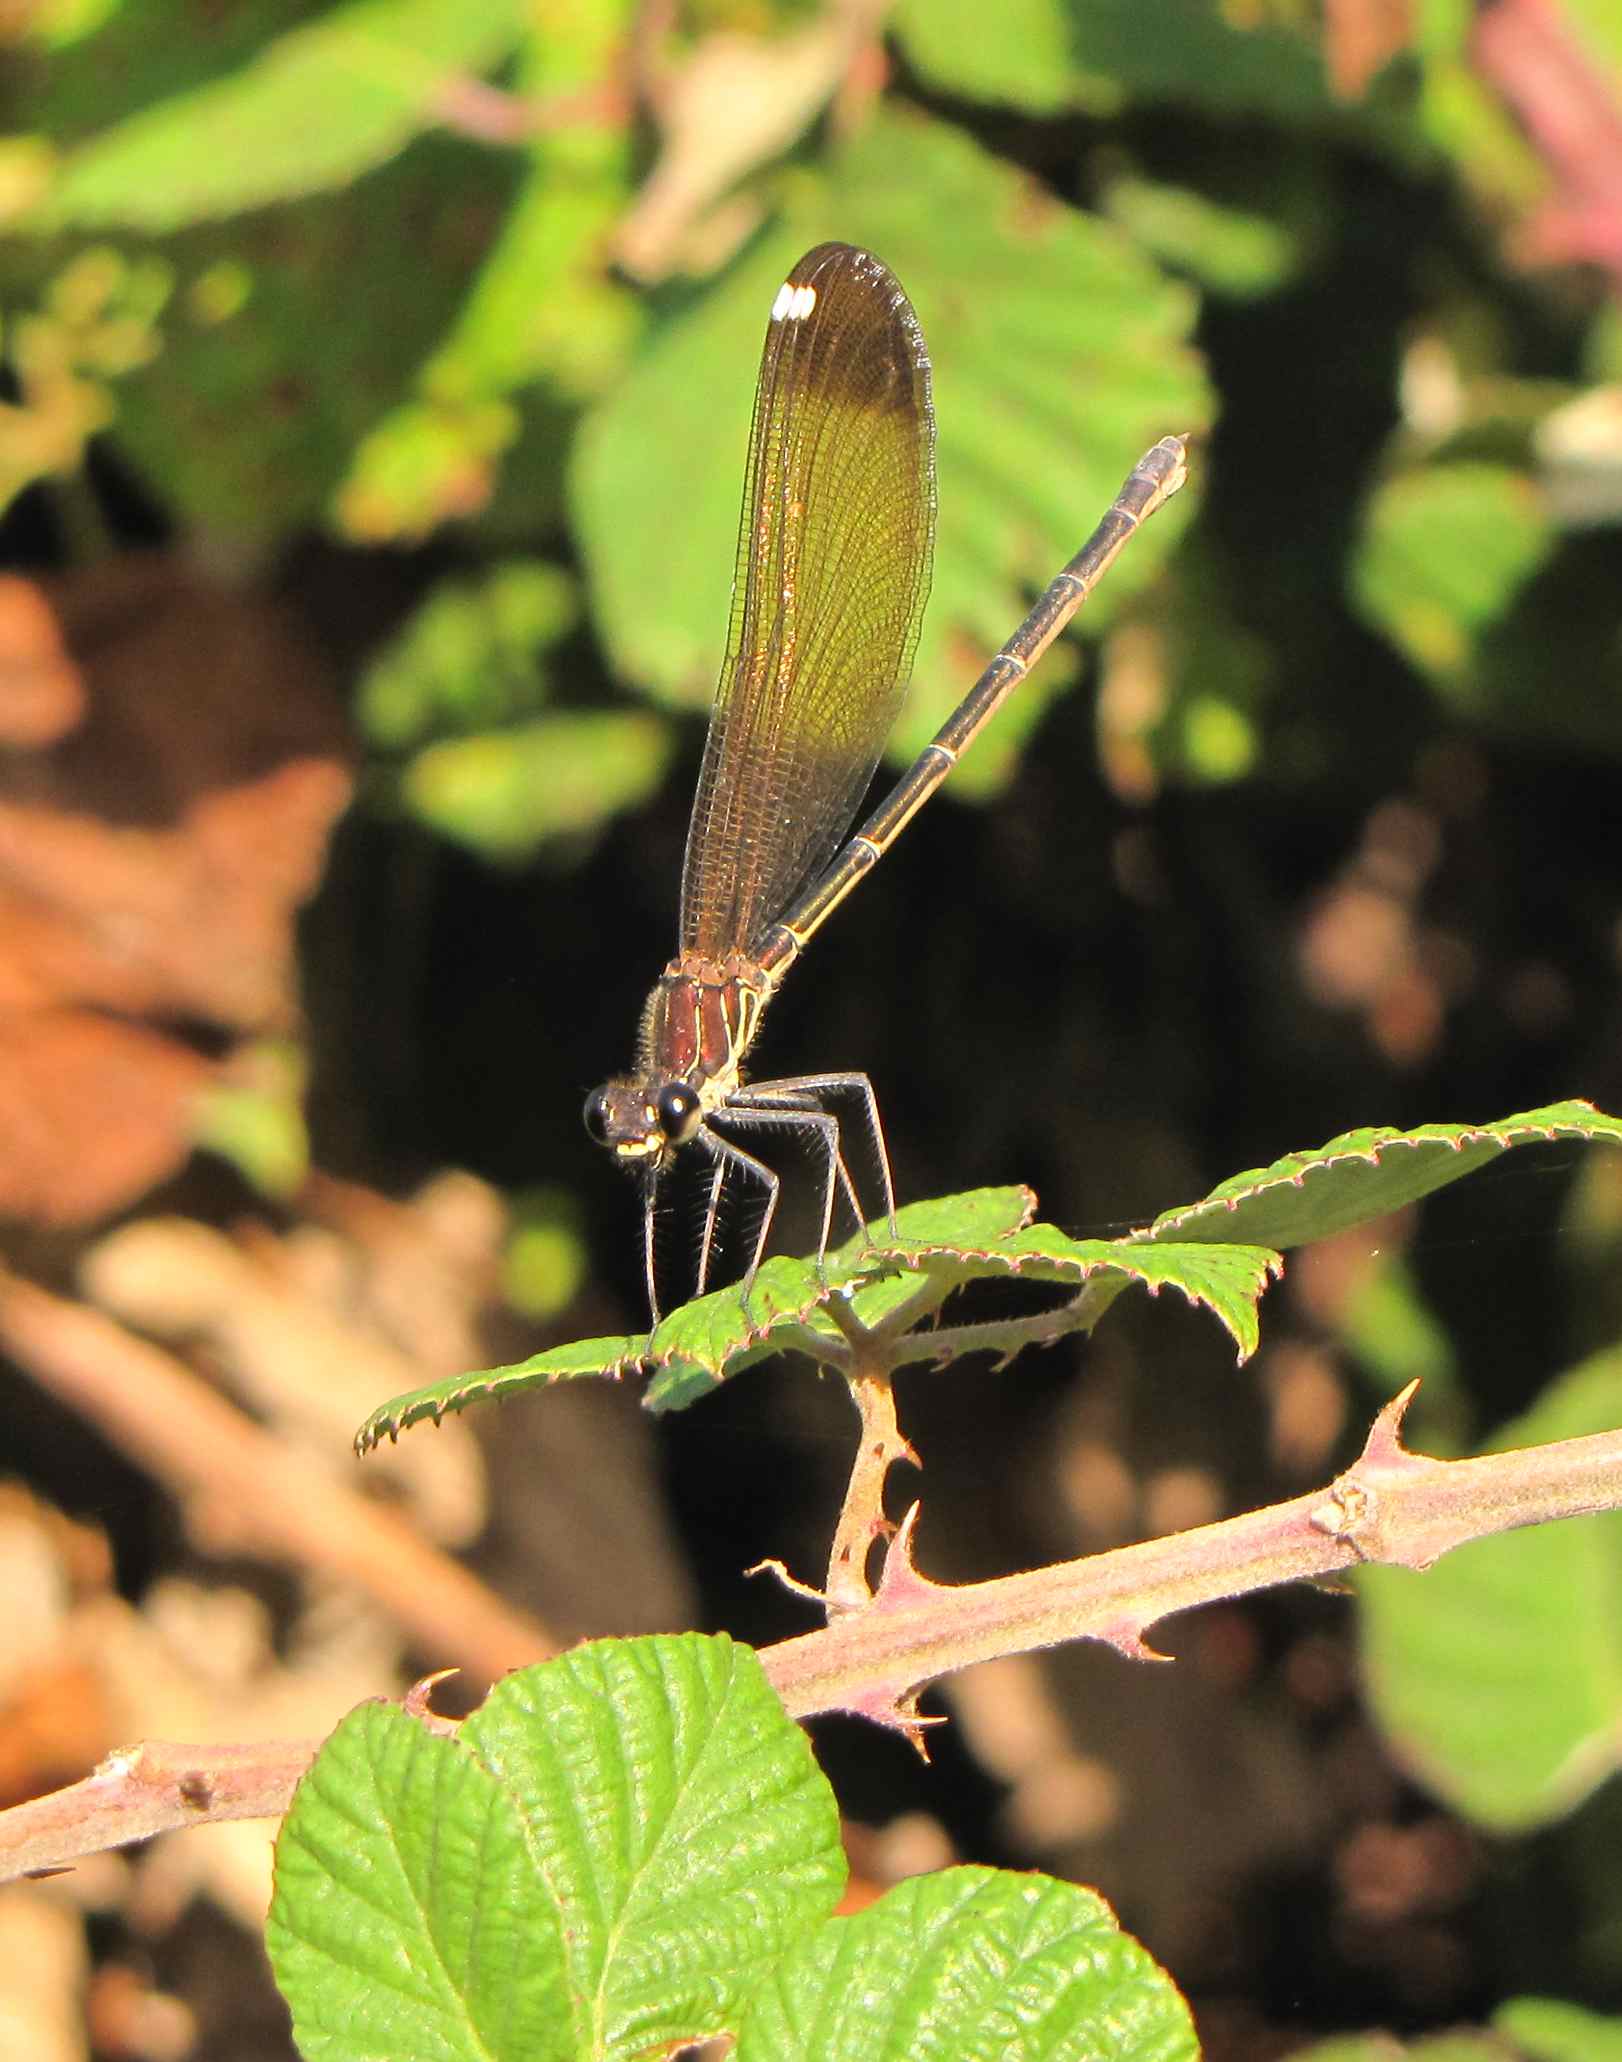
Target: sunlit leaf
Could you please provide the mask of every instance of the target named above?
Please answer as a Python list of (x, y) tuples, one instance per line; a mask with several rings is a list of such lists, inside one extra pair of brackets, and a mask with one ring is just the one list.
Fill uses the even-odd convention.
[(1315, 1151), (1292, 1154), (1265, 1168), (1231, 1177), (1201, 1202), (1166, 1212), (1138, 1237), (1151, 1240), (1243, 1242), (1282, 1250), (1328, 1236), (1411, 1203), (1468, 1174), (1512, 1148), (1562, 1138), (1622, 1144), (1622, 1121), (1602, 1114), (1585, 1102), (1573, 1100), (1483, 1125), (1425, 1125), (1410, 1131), (1370, 1128), (1341, 1135)]
[(847, 1876), (835, 1802), (803, 1732), (788, 1720), (753, 1651), (726, 1639), (690, 1636), (595, 1642), (546, 1665), (504, 1678), (462, 1728), (461, 1740), (517, 1802), (537, 1874), (564, 1914), (564, 1947), (584, 2054), (614, 2062), (734, 2026), (745, 1995), (788, 1946), (831, 1910)]
[(517, 1801), (460, 1744), (430, 1731), (396, 1707), (366, 1703), (343, 1720), (300, 1785), (280, 1831), (267, 1945), (304, 2062), (372, 2062), (372, 2057), (409, 2055), (421, 2062), (566, 2062), (578, 2053), (567, 1986), (561, 1915), (540, 1892)]
[(452, 1737), (394, 1706), (365, 1704), (342, 1723), (299, 1787), (280, 1834), (267, 1944), (305, 2062), (575, 2062), (618, 2062), (737, 2024), (746, 1994), (789, 1945), (826, 1916), (846, 1879), (836, 1805), (802, 1731), (789, 1720), (752, 1651), (723, 1638), (688, 1636), (598, 1642), (506, 1677)]
[(1200, 2051), (1186, 2003), (1142, 1947), (1119, 1929), (1110, 1908), (1095, 1893), (1051, 1878), (964, 1867), (909, 1879), (853, 1917), (837, 1919), (804, 1936), (751, 2004), (735, 2054), (742, 2062), (994, 2062), (1195, 2062)]

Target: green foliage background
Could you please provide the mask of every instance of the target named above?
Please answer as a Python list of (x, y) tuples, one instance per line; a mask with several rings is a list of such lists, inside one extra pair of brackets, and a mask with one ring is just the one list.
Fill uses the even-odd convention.
[[(565, 1338), (640, 1321), (633, 1207), (578, 1133), (582, 1094), (627, 1056), (641, 994), (667, 952), (701, 716), (720, 649), (754, 361), (775, 281), (824, 235), (871, 243), (913, 294), (937, 365), (941, 518), (934, 596), (896, 755), (910, 755), (1157, 435), (1196, 432), (1194, 483), (1134, 545), (1093, 608), (797, 974), (766, 1035), (764, 1071), (861, 1065), (878, 1083), (903, 1194), (1029, 1179), (1056, 1224), (1105, 1235), (1353, 1125), (1482, 1119), (1578, 1094), (1621, 1108), (1622, 462), (1591, 421), (1622, 372), (1615, 279), (1517, 263), (1549, 177), (1474, 62), (1464, 0), (1427, 0), (1365, 87), (1332, 89), (1320, 12), (1294, 0), (1227, 9), (1203, 0), (903, 0), (886, 21), (883, 63), (833, 63), (797, 126), (723, 170), (639, 283), (611, 262), (659, 160), (657, 132), (623, 92), (632, 11), (622, 2), (42, 0), (25, 18), (0, 182), (8, 397), (0, 424), (7, 557), (38, 566), (125, 541), (205, 548), (290, 598), (347, 671), (365, 778), (310, 924), (311, 1121), (317, 1157), (387, 1185), (449, 1161), (470, 1164), (525, 1199), (513, 1294)], [(1580, 1370), (1584, 1425), (1618, 1421), (1620, 1155), (1464, 1184), (1346, 1305), (1278, 1310), (1276, 1346), (1333, 1353), (1357, 1415), (1422, 1371), (1415, 1440), (1462, 1449)], [(1563, 1832), (1505, 1853), (1459, 1977), (1427, 1988), (1393, 1959), (1341, 1962), (1310, 1896), (1282, 1915), (1262, 1888), (1236, 1981), (1301, 2030), (1485, 2012), (1513, 1987), (1622, 1998), (1617, 1803), (1604, 1789)], [(758, 1639), (797, 1623), (733, 1575), (767, 1550), (814, 1561), (844, 1428), (752, 1381), (669, 1426), (671, 1483), (718, 1621)], [(919, 1387), (908, 1429), (930, 1456), (930, 1511), (956, 1576), (1027, 1564), (1056, 1548), (1030, 1461), (1079, 1379), (1068, 1361), (1010, 1383)], [(1244, 1497), (1286, 1493), (1265, 1452), (1268, 1351), (1236, 1382), (1220, 1344), (1158, 1308), (1129, 1322), (1097, 1383), (1163, 1461), (1194, 1449)], [(734, 32), (786, 65), (827, 22), (807, 0), (713, 0), (680, 18), (658, 56), (673, 78)], [(1562, 17), (1602, 82), (1622, 68), (1622, 17), (1604, 0), (1570, 0)], [(876, 1817), (920, 1780), (884, 1758), (846, 1779)], [(1427, 1738), (1430, 1721), (1385, 1682), (1388, 1722)], [(1489, 1782), (1450, 1797), (1495, 1824)], [(971, 1782), (958, 1832), (990, 1835)], [(699, 123), (707, 173), (731, 124)], [(1615, 1594), (1608, 1546), (1584, 1593)], [(1382, 1669), (1410, 1634), (1386, 1620)]]

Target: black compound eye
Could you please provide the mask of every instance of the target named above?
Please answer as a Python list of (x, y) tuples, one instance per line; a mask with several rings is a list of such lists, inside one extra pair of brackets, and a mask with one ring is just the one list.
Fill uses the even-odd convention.
[(605, 1145), (609, 1142), (611, 1118), (611, 1109), (608, 1095), (602, 1090), (596, 1090), (588, 1098), (583, 1109), (583, 1122), (590, 1137), (599, 1144)]
[(658, 1121), (665, 1137), (674, 1144), (684, 1143), (696, 1132), (701, 1121), (701, 1104), (698, 1092), (685, 1082), (670, 1082), (660, 1090), (657, 1102)]

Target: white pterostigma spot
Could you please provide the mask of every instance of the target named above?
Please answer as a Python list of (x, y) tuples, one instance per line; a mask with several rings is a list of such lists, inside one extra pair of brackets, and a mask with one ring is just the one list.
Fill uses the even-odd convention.
[(778, 321), (787, 319), (802, 320), (809, 316), (817, 304), (817, 289), (809, 285), (794, 286), (786, 281), (780, 289), (772, 307), (771, 320)]

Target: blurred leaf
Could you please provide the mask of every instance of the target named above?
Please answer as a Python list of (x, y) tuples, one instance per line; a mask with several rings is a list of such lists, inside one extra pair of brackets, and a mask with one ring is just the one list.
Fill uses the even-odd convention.
[(1286, 2062), (1516, 2062), (1516, 2058), (1505, 2056), (1501, 2042), (1489, 2034), (1460, 2031), (1407, 2042), (1381, 2031), (1336, 2037), (1290, 2051)]
[[(529, 168), (445, 335), (420, 372), (417, 394), (387, 414), (358, 451), (335, 504), (341, 528), (364, 539), (419, 536), (441, 520), (479, 512), (506, 485), (526, 536), (546, 514), (515, 482), (502, 482), (492, 463), (517, 431), (519, 418), (503, 399), (533, 382), (543, 385), (552, 406), (565, 412), (602, 391), (619, 373), (643, 320), (638, 299), (604, 270), (603, 249), (633, 192), (632, 140), (622, 119), (586, 114), (541, 128), (524, 145)], [(631, 21), (627, 0), (593, 0), (553, 15), (523, 46), (514, 95), (541, 107), (598, 92), (614, 74)]]
[[(1457, 1451), (1459, 1418), (1463, 1407), (1457, 1362), (1450, 1336), (1424, 1300), (1413, 1271), (1402, 1256), (1388, 1253), (1368, 1267), (1341, 1309), (1338, 1330), (1342, 1343), (1361, 1365), (1366, 1387), (1383, 1400), (1417, 1380), (1423, 1387), (1404, 1422), (1411, 1433), (1419, 1432), (1428, 1452), (1437, 1452), (1440, 1427), (1447, 1424), (1449, 1449)], [(1606, 1156), (1587, 1156), (1584, 1166), (1599, 1164)]]
[(1195, 693), (1181, 702), (1177, 710), (1176, 756), (1186, 777), (1210, 785), (1227, 785), (1243, 778), (1253, 770), (1262, 744), (1257, 729), (1245, 711), (1234, 703), (1208, 693)]
[(1318, 1150), (1289, 1155), (1269, 1167), (1230, 1177), (1199, 1203), (1166, 1212), (1138, 1237), (1155, 1240), (1241, 1242), (1285, 1250), (1374, 1219), (1458, 1180), (1511, 1148), (1565, 1137), (1622, 1145), (1622, 1123), (1575, 1099), (1480, 1126), (1431, 1124), (1407, 1131), (1370, 1128), (1341, 1135)]
[(1493, 465), (1457, 463), (1431, 466), (1386, 483), (1369, 503), (1365, 534), (1351, 567), (1352, 593), (1364, 617), (1392, 638), (1418, 668), (1465, 700), (1472, 698), (1469, 677), (1481, 633), (1503, 614), (1552, 549), (1555, 533), (1533, 485), (1523, 474)]
[(30, 40), (47, 49), (61, 49), (94, 33), (124, 4), (126, 0), (37, 0), (26, 16), (26, 32)]
[(1602, 2015), (1554, 1998), (1525, 1997), (1508, 2001), (1493, 2014), (1493, 2029), (1516, 2043), (1528, 2062), (1622, 2062), (1622, 2019)]
[[(367, 180), (364, 207), (347, 193), (323, 196), (241, 221), (187, 231), (166, 246), (182, 279), (206, 277), (224, 262), (238, 269), (238, 312), (167, 326), (161, 356), (119, 390), (118, 442), (129, 461), (162, 486), (175, 519), (217, 530), (237, 544), (270, 543), (321, 518), (358, 445), (412, 380), (451, 317), (465, 285), (466, 251), (499, 223), (511, 168), (495, 156), (429, 137)], [(392, 463), (421, 463), (424, 452), (409, 445)], [(463, 426), (441, 420), (425, 426), (432, 437)]]
[(980, 32), (985, 16), (976, 13), (971, 0), (903, 0), (892, 15), (892, 27), (910, 63), (928, 83), (944, 91), (985, 104), (1018, 107), (1033, 115), (1058, 113), (1076, 107), (1107, 108), (1115, 96), (1107, 84), (1081, 76), (1075, 63), (1075, 8), (1066, 0), (1010, 0), (999, 12), (999, 33), (990, 37)]
[(37, 219), (46, 227), (117, 225), (160, 232), (344, 184), (396, 154), (422, 128), (443, 119), (437, 100), (451, 74), (483, 71), (513, 46), (524, 16), (520, 0), (351, 0), (316, 22), (283, 35), (239, 73), (143, 111), (74, 151), (64, 162)]
[(1107, 213), (1134, 241), (1169, 268), (1186, 273), (1210, 291), (1238, 299), (1275, 292), (1289, 281), (1299, 262), (1299, 237), (1287, 226), (1259, 212), (1223, 204), (1195, 191), (1134, 178), (1121, 178), (1109, 185)]
[(586, 1251), (573, 1198), (561, 1189), (544, 1188), (520, 1193), (509, 1201), (511, 1227), (502, 1261), (502, 1295), (507, 1304), (527, 1320), (546, 1322), (565, 1309), (579, 1292), (586, 1275)]
[(48, 193), (57, 168), (57, 152), (45, 138), (31, 135), (0, 136), (0, 227), (10, 232), (16, 223), (37, 208)]
[(545, 654), (576, 626), (579, 605), (574, 582), (561, 570), (536, 559), (497, 564), (476, 577), (443, 580), (366, 671), (358, 692), (357, 715), (371, 743), (385, 750), (399, 750), (433, 737), (466, 734), (536, 712), (550, 696)]
[(1048, 1877), (959, 1866), (898, 1884), (861, 1912), (804, 1933), (750, 2003), (734, 2053), (744, 2062), (980, 2062), (1197, 2062), (1199, 2046), (1187, 2007), (1173, 1984), (1095, 1893)]
[[(863, 242), (892, 264), (914, 300), (931, 347), (939, 428), (940, 513), (933, 595), (915, 665), (916, 690), (892, 746), (909, 756), (954, 704), (1042, 586), (1088, 535), (1135, 459), (1160, 435), (1198, 426), (1210, 406), (1185, 341), (1193, 310), (1187, 292), (1162, 280), (1115, 229), (1035, 198), (1018, 178), (943, 124), (884, 116), (830, 170), (793, 187), (784, 219), (717, 285), (659, 328), (631, 377), (583, 426), (570, 488), (601, 631), (622, 671), (665, 697), (699, 707), (708, 699), (723, 648), (754, 373), (775, 287), (803, 249), (828, 234)], [(1018, 696), (969, 763), (970, 786), (998, 779), (1058, 675), (1050, 664)], [(1179, 525), (1176, 502), (1131, 548), (1083, 619), (1097, 621), (1155, 572)]]
[[(1365, 1669), (1375, 1710), (1401, 1759), (1454, 1809), (1496, 1832), (1523, 1831), (1562, 1816), (1615, 1770), (1622, 1755), (1622, 1514), (1606, 1513), (1471, 1542), (1422, 1573), (1373, 1567), (1357, 1572)], [(1525, 1448), (1622, 1426), (1622, 1352), (1612, 1351), (1587, 1362), (1550, 1386), (1530, 1412), (1500, 1430), (1487, 1451)]]
[(426, 825), (494, 860), (524, 860), (547, 838), (597, 831), (614, 815), (643, 801), (662, 781), (672, 748), (668, 726), (652, 713), (636, 711), (569, 712), (547, 715), (507, 729), (432, 745), (417, 753), (405, 770), (401, 791), (408, 806)]
[(972, 101), (1016, 104), (1033, 113), (1050, 113), (1069, 106), (1102, 107), (1107, 93), (1169, 100), (1228, 113), (1248, 111), (1297, 118), (1324, 114), (1329, 102), (1316, 40), (1291, 28), (1258, 24), (1258, 10), (1239, 16), (1211, 0), (1161, 0), (1148, 12), (1131, 0), (1019, 0), (1014, 14), (999, 13), (997, 36), (984, 34), (985, 15), (975, 0), (903, 0), (895, 25), (910, 62), (932, 87)]
[(229, 1075), (207, 1088), (192, 1107), (192, 1130), (196, 1143), (232, 1163), (250, 1184), (269, 1197), (283, 1200), (295, 1194), (309, 1173), (310, 1143), (302, 1106), (307, 1073), (300, 1053), (288, 1046), (264, 1044), (232, 1055)]
[(515, 410), (500, 401), (464, 406), (409, 400), (394, 409), (360, 441), (350, 472), (337, 491), (333, 509), (338, 528), (351, 539), (365, 543), (418, 541), (443, 522), (478, 514), (492, 497), (497, 463), (518, 435), (521, 421)]

